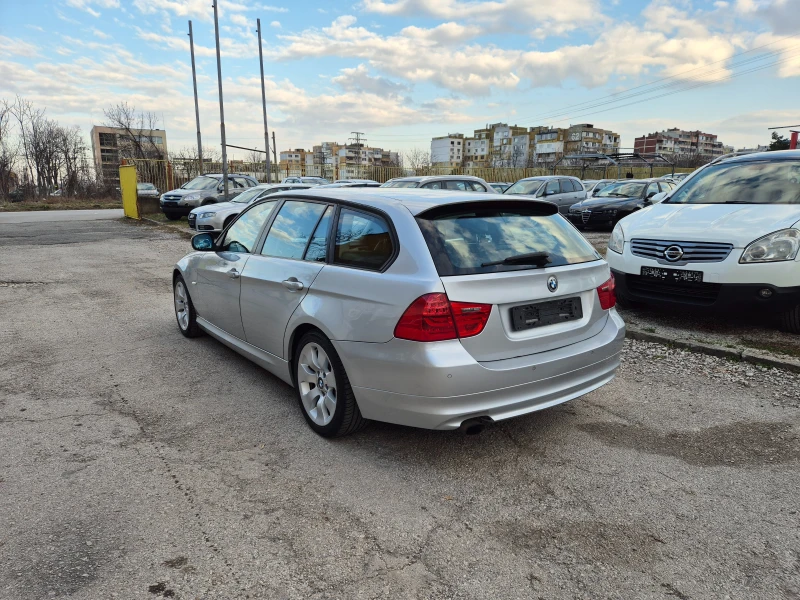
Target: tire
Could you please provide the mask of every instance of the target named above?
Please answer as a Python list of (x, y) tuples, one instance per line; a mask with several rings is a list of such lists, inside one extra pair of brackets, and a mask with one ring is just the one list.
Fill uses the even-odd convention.
[(181, 219), (182, 215), (174, 213), (164, 213), (167, 219), (172, 221), (176, 221)]
[(196, 321), (196, 312), (192, 302), (185, 282), (182, 276), (178, 275), (175, 280), (173, 288), (174, 298), (174, 306), (178, 325), (181, 332), (185, 337), (190, 338), (198, 337), (202, 332)]
[(215, 199), (207, 198), (201, 204), (201, 206), (205, 206), (216, 203), (216, 201)]
[(781, 316), (781, 329), (789, 333), (796, 334), (800, 334), (800, 303), (793, 308), (785, 312)]
[[(328, 339), (318, 331), (304, 334), (297, 346), (293, 363), (298, 400), (302, 413), (310, 427), (319, 435), (332, 438), (351, 434), (363, 428), (368, 422), (362, 417), (343, 365), (336, 351)], [(320, 385), (328, 387), (325, 396), (327, 402), (322, 401), (321, 394), (314, 391), (320, 389)], [(331, 403), (334, 409), (331, 413)]]

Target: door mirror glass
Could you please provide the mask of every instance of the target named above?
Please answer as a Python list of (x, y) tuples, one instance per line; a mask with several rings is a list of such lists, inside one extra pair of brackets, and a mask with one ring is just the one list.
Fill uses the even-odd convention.
[(654, 203), (659, 203), (663, 201), (667, 195), (668, 192), (660, 192), (660, 193), (652, 195), (649, 199), (651, 203), (656, 204)]
[(208, 251), (213, 249), (214, 242), (214, 238), (208, 233), (201, 233), (192, 237), (191, 242), (193, 249), (197, 251)]

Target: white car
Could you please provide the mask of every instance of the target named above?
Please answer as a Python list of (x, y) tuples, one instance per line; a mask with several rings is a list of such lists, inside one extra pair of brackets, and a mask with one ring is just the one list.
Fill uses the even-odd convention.
[(749, 154), (717, 161), (696, 172), (668, 195), (663, 201), (636, 212), (620, 221), (613, 230), (608, 246), (607, 260), (616, 278), (617, 295), (621, 305), (636, 303), (703, 307), (717, 311), (726, 309), (741, 313), (759, 310), (780, 316), (783, 329), (800, 335), (800, 168), (800, 150)]
[(250, 204), (267, 196), (278, 192), (299, 189), (307, 189), (313, 186), (306, 184), (300, 184), (288, 183), (286, 184), (260, 184), (243, 192), (230, 201), (203, 206), (193, 209), (188, 216), (189, 227), (200, 232), (210, 232), (217, 233), (226, 228), (232, 220)]

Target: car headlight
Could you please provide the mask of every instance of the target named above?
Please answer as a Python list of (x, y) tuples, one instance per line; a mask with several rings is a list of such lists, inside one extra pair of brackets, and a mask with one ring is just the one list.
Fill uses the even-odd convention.
[(784, 229), (765, 236), (754, 241), (746, 247), (739, 261), (741, 263), (756, 263), (794, 260), (797, 256), (800, 245), (800, 230), (794, 229)]
[(200, 194), (191, 194), (184, 196), (182, 199), (186, 201), (192, 201), (199, 200), (200, 198)]
[(199, 214), (199, 218), (200, 218), (204, 219), (213, 217), (216, 213), (214, 212), (204, 212)]
[(617, 224), (614, 228), (611, 235), (607, 248), (619, 254), (623, 254), (624, 244), (624, 235), (620, 224)]

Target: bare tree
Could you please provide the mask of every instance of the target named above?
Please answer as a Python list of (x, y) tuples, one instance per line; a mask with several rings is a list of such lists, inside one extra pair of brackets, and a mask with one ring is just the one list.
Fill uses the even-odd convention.
[(204, 165), (200, 165), (199, 158), (196, 146), (185, 146), (178, 151), (170, 153), (169, 157), (175, 172), (183, 177), (190, 179), (198, 175), (208, 171), (209, 163), (218, 163), (221, 159), (221, 155), (219, 150), (215, 147), (202, 147)]
[(137, 111), (135, 107), (123, 102), (112, 106), (104, 110), (107, 126), (125, 130), (119, 140), (119, 158), (146, 159), (153, 159), (162, 160), (166, 158), (161, 146), (157, 144), (152, 133), (157, 127), (158, 119), (155, 112)]
[(11, 190), (12, 185), (16, 183), (17, 177), (14, 170), (19, 150), (19, 143), (12, 135), (12, 106), (6, 99), (0, 102), (0, 196), (8, 196)]
[(81, 172), (87, 164), (86, 158), (87, 148), (79, 127), (69, 128), (59, 128), (57, 139), (58, 145), (57, 149), (61, 157), (62, 172), (61, 183), (61, 188), (65, 196), (71, 197), (77, 194)]
[(410, 168), (415, 170), (427, 168), (431, 166), (431, 157), (429, 152), (423, 149), (416, 147), (405, 152), (405, 160)]

